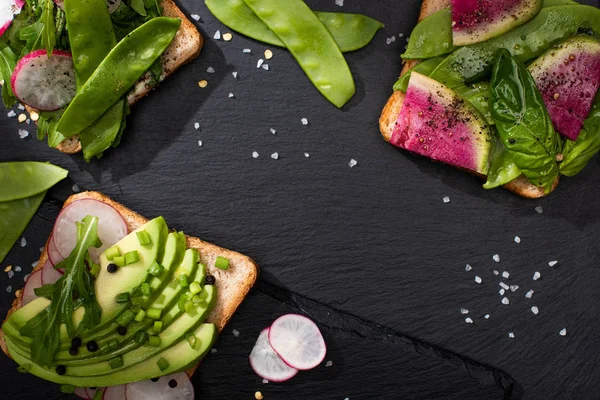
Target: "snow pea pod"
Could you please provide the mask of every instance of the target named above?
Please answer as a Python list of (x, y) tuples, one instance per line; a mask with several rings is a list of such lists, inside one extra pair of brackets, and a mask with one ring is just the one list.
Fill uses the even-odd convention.
[(354, 81), (349, 68), (343, 55), (334, 40), (325, 27), (302, 0), (243, 0), (281, 40), (296, 59), (309, 78), (320, 92), (337, 107), (341, 108), (355, 93)]
[(69, 137), (79, 133), (99, 118), (114, 104), (125, 95), (135, 83), (161, 55), (172, 41), (180, 26), (181, 20), (177, 18), (159, 17), (150, 20), (132, 32), (116, 45), (98, 67), (92, 75), (79, 90), (60, 120), (57, 128), (64, 136)]
[(79, 136), (81, 142), (84, 159), (88, 162), (95, 156), (100, 155), (114, 143), (119, 133), (124, 122), (125, 110), (125, 100), (121, 99), (116, 103), (99, 119), (93, 124), (84, 130)]
[(4, 202), (22, 199), (36, 195), (47, 190), (66, 177), (69, 171), (49, 163), (35, 162), (4, 162), (0, 164), (0, 186), (2, 189), (0, 192), (0, 202)]
[[(342, 52), (351, 52), (364, 47), (371, 41), (378, 30), (385, 25), (369, 17), (358, 14), (323, 12), (314, 11), (314, 13), (328, 30)], [(231, 29), (256, 40), (279, 47), (286, 47), (273, 31), (241, 0), (205, 0), (206, 5), (215, 17)]]
[(504, 35), (488, 41), (459, 48), (445, 59), (432, 74), (432, 78), (453, 87), (469, 82), (481, 80), (489, 77), (495, 54), (501, 49), (508, 49), (517, 62), (527, 62), (541, 55), (554, 45), (575, 34), (581, 29), (588, 29), (600, 34), (600, 9), (591, 6), (577, 5), (565, 5), (561, 6), (543, 8), (536, 17), (526, 24)]
[(452, 15), (450, 7), (437, 12), (422, 20), (415, 28), (411, 34), (408, 44), (407, 50), (401, 57), (406, 60), (415, 59), (427, 59), (448, 54), (457, 48), (453, 45), (452, 22)]
[(105, 0), (64, 0), (64, 7), (68, 30), (70, 46), (76, 73), (77, 86), (81, 87), (87, 80), (106, 56), (116, 44), (116, 40), (113, 27)]
[(45, 191), (31, 197), (10, 201), (0, 203), (0, 262), (2, 262), (23, 232), (39, 207), (46, 193)]

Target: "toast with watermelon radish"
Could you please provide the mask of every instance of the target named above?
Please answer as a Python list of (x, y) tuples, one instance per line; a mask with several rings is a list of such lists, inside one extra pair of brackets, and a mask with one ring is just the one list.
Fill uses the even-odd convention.
[[(488, 179), (485, 189), (501, 186), (525, 198), (539, 198), (547, 195), (557, 187), (560, 175), (572, 176), (580, 172), (600, 148), (600, 39), (582, 32), (600, 33), (600, 9), (566, 0), (503, 0), (499, 2), (484, 0), (475, 2), (468, 0), (424, 0), (419, 19), (420, 25), (411, 36), (401, 76), (380, 117), (380, 131), (385, 140), (396, 146)], [(516, 119), (512, 124), (496, 124), (506, 110), (497, 111), (501, 94), (494, 86), (503, 79), (494, 75), (491, 82), (482, 81), (491, 71), (502, 49), (510, 50), (521, 69), (522, 85), (528, 80), (534, 83), (530, 91), (540, 109), (539, 115), (546, 114), (547, 131), (539, 125), (537, 130), (529, 130), (528, 136), (508, 137), (506, 131), (521, 125)], [(525, 39), (543, 23), (547, 29), (558, 33), (545, 48), (536, 48)], [(436, 43), (432, 42), (431, 22), (448, 24)], [(482, 145), (483, 132), (489, 129), (492, 133), (488, 148)], [(550, 22), (554, 17), (571, 22), (555, 28)], [(518, 155), (512, 151), (527, 139), (536, 150), (521, 145)], [(542, 163), (554, 164), (551, 173), (541, 170)], [(497, 12), (501, 9), (514, 11), (503, 16)], [(488, 120), (474, 127), (473, 121)], [(524, 72), (524, 62), (532, 65)], [(446, 101), (455, 95), (454, 104)], [(508, 15), (514, 16), (513, 21), (506, 20)], [(544, 144), (537, 147), (536, 140)], [(519, 168), (513, 160), (518, 158)]]
[[(100, 193), (94, 192), (82, 192), (67, 199), (56, 222), (51, 236), (48, 240), (37, 265), (30, 276), (24, 289), (15, 291), (16, 297), (4, 323), (23, 307), (25, 302), (31, 302), (36, 296), (28, 286), (36, 284), (36, 279), (42, 279), (37, 285), (52, 283), (61, 277), (60, 273), (51, 265), (62, 258), (61, 254), (70, 251), (74, 244), (72, 238), (67, 234), (69, 229), (74, 233), (75, 221), (79, 220), (84, 215), (93, 215), (98, 216), (97, 236), (106, 243), (97, 251), (114, 248), (120, 248), (124, 252), (124, 242), (131, 237), (135, 238), (134, 231), (139, 232), (140, 228), (160, 219), (164, 222), (161, 217), (151, 221)], [(188, 252), (192, 251), (197, 252), (198, 272), (202, 268), (206, 268), (202, 273), (202, 280), (206, 279), (206, 285), (213, 285), (216, 296), (211, 301), (212, 307), (203, 324), (214, 324), (218, 332), (222, 330), (251, 289), (257, 279), (258, 267), (250, 258), (234, 251), (228, 250), (206, 242), (196, 237), (185, 236), (181, 233), (171, 232), (169, 236), (163, 258), (164, 265), (162, 271), (168, 270), (167, 264), (168, 241), (171, 236), (179, 235), (184, 244), (185, 257), (178, 259), (181, 265), (176, 271), (183, 271)], [(108, 262), (117, 263), (116, 258), (106, 261), (108, 250), (100, 255), (91, 251), (97, 249), (90, 248), (90, 255), (102, 266), (95, 283), (101, 283), (100, 279), (118, 279), (113, 284), (118, 285), (124, 278), (110, 269), (112, 264), (104, 265)], [(3, 324), (3, 329), (0, 333), (0, 347), (9, 357), (14, 358), (15, 354), (11, 355), (7, 341), (11, 336), (6, 333)], [(197, 282), (191, 281), (184, 286), (179, 278), (174, 280), (162, 278), (165, 274), (161, 271), (153, 280), (160, 278), (166, 282), (170, 282), (167, 287), (173, 287), (172, 282), (178, 282), (181, 287), (190, 287)], [(186, 366), (188, 377), (192, 375), (199, 364)], [(138, 233), (136, 244), (139, 239), (139, 245), (154, 245), (155, 239), (143, 243)], [(184, 342), (189, 339), (184, 331), (177, 339)], [(124, 271), (135, 266), (135, 261), (132, 265), (127, 264), (121, 269)], [(165, 305), (165, 325), (170, 318)], [(98, 300), (102, 305), (103, 313), (108, 312), (99, 296)], [(103, 291), (118, 290), (111, 287), (103, 287)], [(166, 292), (159, 293), (156, 288), (158, 296), (164, 298)], [(227, 258), (228, 264), (224, 266), (220, 263)], [(148, 227), (145, 232), (149, 232), (152, 238), (152, 231)], [(174, 308), (178, 307), (179, 300), (175, 302)], [(130, 382), (118, 382), (119, 386)], [(143, 250), (139, 250), (143, 261)], [(133, 329), (132, 325), (127, 325), (127, 329)], [(169, 328), (166, 324), (163, 332)], [(156, 373), (157, 378), (162, 374)], [(53, 378), (60, 379), (58, 375)], [(183, 250), (179, 249), (180, 255)], [(56, 356), (61, 355), (58, 351)], [(36, 374), (32, 369), (31, 373)], [(134, 295), (132, 291), (132, 300)]]

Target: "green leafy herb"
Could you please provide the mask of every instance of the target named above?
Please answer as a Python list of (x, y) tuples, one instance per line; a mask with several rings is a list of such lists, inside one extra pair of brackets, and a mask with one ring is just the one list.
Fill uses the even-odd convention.
[(413, 71), (421, 74), (426, 76), (430, 76), (432, 72), (436, 69), (445, 58), (443, 57), (436, 57), (422, 62), (418, 64), (407, 72), (408, 73), (403, 74), (395, 84), (393, 88), (395, 91), (399, 91), (406, 92)]
[(20, 40), (25, 42), (25, 44), (21, 51), (19, 59), (35, 50), (39, 49), (43, 47), (42, 36), (43, 36), (44, 24), (38, 21), (30, 25), (23, 27), (19, 32), (19, 36)]
[[(50, 306), (42, 313), (28, 322), (20, 332), (33, 338), (30, 349), (32, 360), (39, 365), (52, 366), (54, 355), (59, 346), (60, 326), (64, 323), (68, 334), (71, 339), (84, 329), (91, 329), (100, 323), (101, 309), (95, 297), (93, 279), (86, 265), (91, 265), (88, 250), (92, 247), (100, 247), (102, 243), (97, 235), (98, 223), (98, 217), (86, 216), (81, 222), (77, 222), (77, 244), (67, 259), (56, 265), (56, 268), (65, 268), (65, 273), (55, 284), (45, 285), (36, 292), (43, 295), (51, 300)], [(86, 309), (80, 326), (76, 329), (73, 323), (72, 315), (76, 308), (77, 300)]]
[(4, 80), (4, 85), (2, 85), (2, 102), (6, 108), (10, 108), (15, 104), (16, 100), (10, 84), (11, 80), (12, 72), (16, 66), (17, 56), (3, 39), (0, 37), (0, 80)]
[(54, 49), (56, 45), (56, 34), (55, 17), (54, 13), (55, 5), (53, 0), (46, 0), (44, 4), (44, 9), (40, 21), (44, 26), (42, 32), (42, 47), (46, 50), (48, 55), (50, 55)]
[(44, 111), (39, 113), (39, 118), (37, 122), (37, 138), (42, 141), (47, 134), (48, 137), (48, 143), (49, 147), (55, 147), (59, 145), (65, 138), (61, 133), (56, 130), (57, 126), (60, 119), (65, 109), (65, 108), (54, 111)]
[(566, 176), (573, 176), (581, 172), (588, 163), (600, 150), (600, 115), (589, 118), (585, 121), (584, 127), (576, 141), (567, 140), (563, 150), (563, 161), (560, 165), (560, 173)]
[(560, 148), (560, 137), (555, 131), (542, 97), (533, 78), (524, 65), (518, 63), (506, 49), (499, 51), (495, 62), (491, 84), (491, 111), (501, 139), (509, 155), (517, 166), (534, 185), (545, 188), (546, 192), (550, 192), (554, 181), (558, 176), (559, 170), (556, 158)]
[(144, 0), (130, 0), (129, 3), (130, 7), (142, 16), (147, 16), (146, 6), (145, 8)]
[(504, 145), (496, 133), (495, 139), (492, 143), (492, 147), (489, 158), (490, 164), (487, 177), (487, 181), (484, 185), (484, 189), (493, 189), (504, 185), (512, 181), (517, 178), (522, 174), (516, 165), (512, 160)]

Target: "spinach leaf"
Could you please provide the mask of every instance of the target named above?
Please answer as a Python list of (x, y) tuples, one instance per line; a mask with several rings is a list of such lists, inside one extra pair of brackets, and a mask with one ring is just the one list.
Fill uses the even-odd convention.
[(600, 150), (600, 111), (598, 115), (589, 118), (584, 122), (584, 127), (576, 141), (567, 140), (563, 150), (563, 161), (560, 165), (560, 173), (566, 176), (573, 176), (581, 172), (588, 163)]
[(43, 12), (40, 21), (43, 25), (42, 36), (42, 47), (46, 50), (48, 55), (50, 55), (54, 49), (56, 45), (56, 34), (55, 17), (54, 13), (55, 5), (53, 0), (46, 0), (44, 4)]
[(490, 164), (487, 177), (487, 182), (482, 186), (486, 189), (493, 189), (504, 185), (512, 181), (517, 178), (522, 174), (516, 165), (512, 160), (499, 136), (496, 133), (490, 153)]
[(551, 192), (552, 185), (559, 173), (558, 163), (556, 159), (561, 146), (560, 137), (555, 131), (542, 97), (533, 78), (524, 65), (520, 64), (513, 58), (508, 50), (502, 48), (496, 57), (491, 84), (491, 112), (501, 139), (509, 155), (517, 166), (534, 185), (545, 188), (547, 193)]
[(12, 73), (16, 65), (17, 57), (5, 41), (0, 38), (0, 80), (4, 81), (2, 88), (2, 102), (7, 109), (11, 107), (17, 102), (10, 84)]

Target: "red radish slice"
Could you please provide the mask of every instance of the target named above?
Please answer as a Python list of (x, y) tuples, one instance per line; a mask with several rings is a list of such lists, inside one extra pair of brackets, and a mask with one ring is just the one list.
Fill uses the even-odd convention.
[(99, 389), (101, 391), (105, 388), (98, 388), (94, 389), (90, 388), (86, 388), (85, 390), (87, 395), (90, 400), (92, 400), (96, 394)]
[(42, 285), (51, 284), (52, 284), (59, 280), (63, 274), (54, 268), (54, 267), (50, 261), (48, 260), (44, 265), (42, 269), (42, 278), (41, 276)]
[(268, 340), (270, 328), (266, 328), (261, 332), (249, 357), (250, 364), (255, 373), (264, 379), (275, 382), (282, 382), (290, 379), (298, 373), (298, 370), (287, 365), (277, 354), (270, 345)]
[[(64, 259), (60, 253), (59, 252), (52, 235), (51, 236), (48, 242), (47, 249), (48, 257), (51, 263), (55, 266), (59, 263)], [(59, 269), (60, 273), (64, 273), (64, 270)]]
[(181, 372), (161, 377), (155, 382), (148, 380), (127, 384), (126, 395), (128, 400), (194, 400), (194, 388), (189, 378), (185, 372)]
[(53, 229), (53, 240), (59, 253), (64, 258), (68, 257), (76, 244), (76, 222), (80, 221), (88, 215), (99, 217), (98, 226), (98, 235), (103, 244), (100, 248), (90, 248), (90, 254), (95, 262), (97, 262), (102, 252), (119, 241), (128, 234), (128, 229), (125, 221), (119, 213), (111, 206), (103, 202), (91, 199), (84, 199), (73, 202), (63, 209), (59, 215)]
[(326, 355), (326, 345), (319, 329), (315, 323), (309, 319), (301, 315), (295, 314), (287, 314), (277, 319), (270, 328), (269, 335), (269, 342), (274, 351), (282, 358), (285, 363), (294, 368), (301, 370), (308, 370), (316, 367), (322, 362)]
[(75, 72), (71, 54), (67, 52), (57, 50), (53, 51), (49, 59), (46, 50), (38, 50), (24, 56), (17, 64), (11, 79), (11, 86), (16, 97), (23, 103), (39, 110), (57, 110), (70, 102), (76, 94)]
[(102, 399), (105, 400), (127, 400), (126, 391), (126, 386), (128, 385), (119, 385), (117, 386), (110, 386), (105, 389)]
[(42, 286), (42, 270), (38, 270), (31, 274), (27, 280), (24, 287), (23, 292), (23, 307), (29, 303), (38, 298), (35, 294), (34, 289), (38, 288)]
[(76, 388), (74, 392), (74, 394), (83, 399), (89, 400), (91, 399), (88, 394), (86, 389), (84, 388)]
[(1, 37), (9, 27), (12, 21), (14, 16), (20, 13), (22, 8), (24, 4), (24, 0), (3, 0), (0, 5), (0, 35)]

